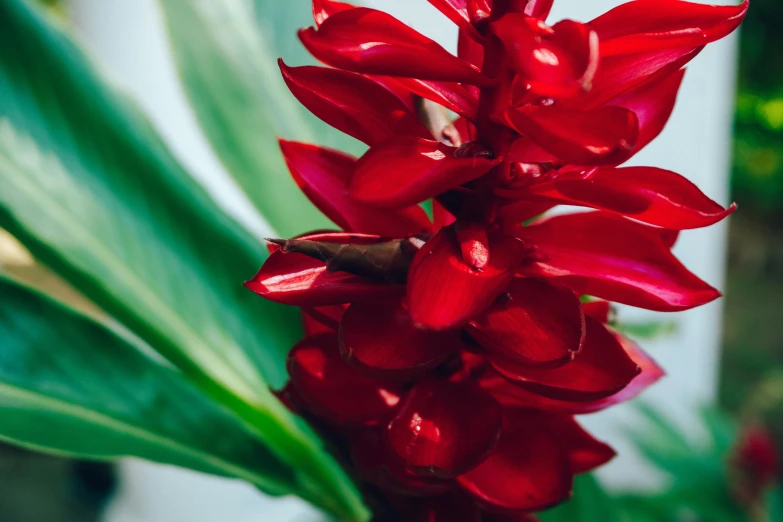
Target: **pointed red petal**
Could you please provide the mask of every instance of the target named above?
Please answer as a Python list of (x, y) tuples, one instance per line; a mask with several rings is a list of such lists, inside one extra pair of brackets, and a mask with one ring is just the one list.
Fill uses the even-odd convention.
[(552, 369), (524, 366), (493, 355), (489, 356), (489, 360), (495, 369), (507, 378), (516, 381), (521, 387), (538, 394), (558, 400), (585, 401), (597, 400), (613, 395), (629, 384), (639, 373), (639, 369), (610, 331), (601, 324), (590, 317), (585, 317), (586, 334), (583, 348), (573, 360), (562, 366)]
[[(463, 31), (472, 38), (478, 41), (484, 41), (481, 35), (473, 25), (468, 7), (469, 0), (428, 0), (430, 3), (445, 15)], [(488, 11), (485, 15), (489, 16)]]
[(608, 322), (612, 311), (610, 302), (605, 300), (596, 300), (584, 303), (582, 305), (585, 315), (590, 317), (604, 324)]
[[(344, 272), (328, 272), (324, 262), (299, 253), (289, 253), (277, 249), (266, 261), (260, 270), (245, 286), (263, 297), (279, 303), (305, 307), (332, 305), (372, 299), (381, 299), (398, 296), (405, 291), (404, 285), (397, 285), (378, 283), (369, 279)], [(355, 234), (318, 234), (302, 238), (337, 243), (376, 243), (381, 241), (381, 237)]]
[(677, 230), (705, 227), (722, 220), (735, 210), (734, 204), (726, 209), (703, 194), (697, 186), (682, 176), (673, 172), (652, 167), (600, 168), (584, 179), (562, 179), (538, 185), (531, 189), (531, 193), (557, 203), (590, 207), (609, 211), (660, 227)]
[(350, 367), (340, 358), (337, 335), (333, 334), (324, 334), (305, 339), (294, 346), (288, 356), (287, 367), (292, 382), (300, 397), (315, 414), (337, 423), (372, 425), (387, 419), (399, 402), (403, 391), (399, 385), (393, 382), (370, 378)]
[(700, 47), (695, 49), (687, 48), (668, 49), (632, 54), (613, 56), (602, 58), (600, 66), (589, 92), (579, 95), (563, 104), (568, 107), (575, 107), (583, 109), (593, 108), (603, 105), (620, 95), (638, 87), (648, 81), (658, 78), (667, 76), (679, 70), (699, 53), (704, 47)]
[(538, 18), (543, 20), (547, 18), (550, 12), (554, 2), (554, 0), (528, 0), (526, 6), (523, 12), (529, 16)]
[(355, 171), (348, 187), (349, 194), (355, 200), (381, 207), (398, 207), (412, 205), (482, 176), (501, 161), (478, 157), (460, 158), (455, 156), (456, 149), (435, 141), (416, 138), (396, 138), (372, 148), (357, 162)]
[(313, 16), (316, 26), (320, 26), (328, 17), (338, 12), (356, 7), (348, 3), (332, 0), (313, 0), (313, 7), (312, 5)]
[(540, 96), (555, 97), (563, 97), (571, 95), (582, 89), (588, 90), (598, 67), (599, 55), (598, 38), (588, 25), (568, 20), (561, 21), (550, 28), (546, 26), (539, 20), (517, 13), (509, 13), (491, 24), (491, 30), (502, 42), (519, 75), (518, 81), (526, 86), (526, 90)]
[(581, 348), (584, 340), (585, 320), (579, 298), (569, 289), (554, 286), (544, 280), (533, 278), (522, 278), (512, 281), (507, 290), (508, 299), (501, 299), (469, 324), (468, 331), (487, 351), (521, 363), (536, 366), (556, 366), (570, 361)]
[(280, 146), (289, 169), (296, 183), (308, 198), (330, 219), (343, 229), (351, 232), (358, 231), (390, 237), (402, 237), (412, 234), (429, 231), (431, 227), (425, 211), (416, 205), (390, 210), (381, 210), (358, 202), (348, 197), (346, 187), (356, 165), (356, 159), (340, 152), (309, 144), (280, 140)]
[(593, 401), (582, 402), (558, 400), (545, 397), (528, 391), (509, 381), (493, 371), (486, 371), (480, 378), (479, 382), (482, 387), (492, 394), (494, 398), (504, 406), (517, 407), (527, 407), (573, 415), (578, 414), (585, 414), (601, 411), (614, 405), (631, 400), (660, 379), (665, 373), (659, 365), (637, 345), (621, 335), (614, 333), (628, 355), (641, 369), (641, 373), (619, 392), (609, 397)]
[(698, 47), (722, 38), (736, 29), (742, 21), (748, 9), (748, 0), (737, 6), (725, 6), (707, 5), (679, 0), (636, 0), (618, 6), (589, 23), (600, 36), (602, 55), (625, 54), (668, 48)]
[(617, 453), (607, 444), (596, 439), (579, 425), (573, 417), (569, 416), (551, 414), (542, 416), (542, 420), (547, 424), (562, 446), (568, 452), (572, 473), (577, 474), (588, 472), (609, 462)]
[(435, 42), (415, 31), (395, 18), (383, 12), (367, 8), (353, 8), (334, 14), (324, 21), (318, 30), (311, 28), (301, 30), (298, 35), (306, 48), (318, 59), (334, 67), (361, 73), (409, 77), (425, 80), (464, 82), (479, 85), (490, 85), (495, 81), (483, 76), (475, 66), (452, 55)]
[(672, 74), (653, 78), (640, 86), (607, 102), (607, 105), (622, 107), (633, 111), (639, 121), (639, 137), (634, 152), (641, 150), (661, 133), (673, 111), (678, 91), (685, 73), (684, 69)]
[(638, 120), (632, 111), (618, 107), (605, 107), (584, 111), (564, 108), (556, 106), (538, 106), (528, 105), (507, 111), (507, 116), (514, 127), (549, 152), (553, 153), (565, 162), (580, 165), (611, 165), (620, 163), (630, 156), (638, 137)]
[(314, 66), (288, 67), (279, 59), (278, 61), (284, 80), (294, 96), (310, 111), (329, 125), (371, 146), (396, 136), (416, 136), (428, 139), (432, 135), (394, 94), (365, 76), (340, 70)]
[(412, 469), (421, 474), (446, 478), (454, 477), (479, 464), (493, 447), (499, 436), (502, 416), (500, 407), (489, 394), (471, 384), (456, 384), (443, 381), (426, 381), (416, 385), (403, 399), (388, 426), (387, 435), (391, 448)]
[(408, 303), (412, 321), (422, 327), (437, 330), (455, 328), (463, 324), (490, 306), (511, 280), (522, 255), (521, 244), (507, 238), (490, 238), (490, 262), (484, 270), (476, 270), (464, 262), (451, 228), (443, 228), (425, 244), (415, 257), (409, 273), (408, 284)]
[(432, 101), (467, 118), (475, 118), (478, 108), (478, 96), (477, 92), (472, 91), (470, 87), (458, 83), (423, 80), (418, 79), (388, 76), (371, 76), (374, 80), (399, 96), (403, 91), (413, 96), (413, 94)]
[(387, 377), (407, 377), (433, 368), (441, 363), (461, 346), (459, 331), (443, 332), (433, 332), (419, 329), (414, 326), (407, 311), (403, 308), (398, 300), (389, 300), (375, 303), (371, 306), (360, 303), (351, 306), (345, 314), (340, 326), (341, 353), (347, 361), (362, 372), (372, 376)]
[(425, 477), (407, 469), (399, 458), (391, 453), (386, 443), (384, 433), (379, 429), (362, 429), (351, 440), (350, 445), (351, 459), (357, 471), (362, 478), (382, 489), (404, 495), (427, 496), (442, 493), (451, 488), (452, 482), (432, 477)]
[(496, 509), (533, 511), (545, 508), (565, 500), (570, 493), (573, 479), (568, 454), (558, 443), (556, 438), (546, 425), (540, 421), (540, 413), (528, 410), (505, 409), (504, 414), (504, 424), (500, 439), (489, 457), (476, 468), (458, 477), (459, 484), (485, 506)]
[(702, 305), (719, 297), (720, 293), (686, 269), (673, 255), (657, 234), (645, 226), (602, 212), (590, 212), (557, 216), (545, 220), (537, 225), (521, 228), (518, 235), (536, 245), (542, 257), (541, 261), (521, 266), (520, 271), (526, 274), (550, 277), (580, 293), (652, 310), (663, 311), (683, 310)]

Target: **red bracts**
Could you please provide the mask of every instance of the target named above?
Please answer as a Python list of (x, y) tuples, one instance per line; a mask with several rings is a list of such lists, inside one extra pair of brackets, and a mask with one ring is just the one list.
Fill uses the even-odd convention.
[[(717, 7), (676, 0), (634, 0), (586, 24), (569, 20), (546, 24), (552, 0), (429, 0), (460, 29), (458, 57), (384, 12), (329, 0), (313, 1), (315, 27), (299, 31), (302, 42), (326, 67), (279, 65), (292, 94), (319, 118), (371, 147), (360, 159), (309, 144), (280, 141), (286, 162), (298, 186), (341, 230), (272, 241), (270, 258), (247, 286), (267, 299), (302, 307), (306, 336), (289, 355), (290, 384), (283, 395), (290, 405), (328, 431), (382, 506), (403, 520), (517, 520), (569, 497), (573, 475), (588, 471), (611, 459), (614, 451), (585, 432), (573, 418), (632, 398), (664, 374), (653, 360), (611, 328), (608, 300), (660, 311), (686, 310), (718, 298), (719, 292), (688, 271), (669, 251), (679, 231), (711, 225), (731, 214), (681, 175), (652, 167), (618, 167), (660, 134), (673, 109), (686, 64), (707, 44), (736, 29), (748, 5)], [(541, 214), (560, 204), (584, 207), (590, 211), (542, 218)], [(432, 201), (432, 219), (419, 204)]]

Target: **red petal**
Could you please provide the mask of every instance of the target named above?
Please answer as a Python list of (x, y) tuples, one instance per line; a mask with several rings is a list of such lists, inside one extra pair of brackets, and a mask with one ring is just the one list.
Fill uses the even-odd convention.
[(477, 92), (473, 92), (469, 87), (458, 83), (450, 82), (433, 81), (387, 76), (373, 76), (375, 80), (394, 92), (405, 91), (432, 101), (467, 118), (475, 119), (478, 109), (478, 97)]
[(310, 337), (322, 333), (337, 333), (339, 329), (341, 319), (345, 311), (345, 307), (341, 305), (335, 305), (331, 306), (302, 308), (302, 322), (306, 337)]
[(333, 334), (323, 334), (318, 336), (305, 339), (294, 346), (288, 356), (287, 367), (292, 382), (300, 397), (315, 414), (341, 424), (360, 424), (371, 425), (387, 419), (399, 402), (403, 391), (399, 385), (393, 382), (370, 378), (350, 367), (340, 358), (337, 335)]
[(610, 301), (600, 300), (595, 300), (589, 302), (583, 303), (582, 306), (585, 315), (605, 324), (609, 321), (612, 309)]
[(334, 14), (324, 21), (318, 30), (311, 28), (300, 30), (299, 36), (306, 48), (318, 59), (334, 67), (367, 74), (410, 77), (419, 79), (470, 83), (478, 85), (490, 85), (495, 81), (482, 75), (476, 67), (450, 54), (437, 43), (422, 35), (388, 14), (370, 8), (353, 8)]
[(638, 137), (638, 120), (632, 111), (617, 107), (605, 107), (584, 111), (569, 109), (556, 106), (538, 106), (528, 105), (507, 111), (507, 116), (514, 127), (549, 152), (553, 153), (565, 162), (580, 165), (611, 165), (620, 163), (630, 156)]
[(397, 207), (411, 205), (422, 201), (482, 176), (501, 161), (478, 157), (460, 158), (455, 156), (456, 149), (435, 141), (416, 138), (397, 138), (372, 148), (357, 162), (355, 171), (348, 188), (350, 196), (356, 200), (382, 207)]
[(679, 236), (680, 230), (660, 229), (654, 229), (659, 236), (664, 244), (669, 248), (673, 248), (676, 243)]
[[(263, 297), (279, 303), (305, 307), (341, 304), (356, 301), (387, 298), (400, 295), (406, 288), (402, 285), (394, 285), (378, 283), (369, 279), (344, 272), (328, 272), (324, 262), (299, 253), (288, 253), (277, 249), (266, 261), (260, 270), (245, 286)], [(381, 241), (381, 237), (353, 234), (318, 234), (302, 238), (337, 243), (375, 243)]]
[(722, 220), (735, 210), (735, 204), (726, 209), (703, 194), (695, 184), (673, 172), (652, 167), (600, 168), (585, 179), (562, 179), (538, 185), (530, 189), (530, 193), (543, 197), (549, 201), (563, 204), (583, 206), (609, 211), (660, 227), (678, 230), (705, 227)]
[(500, 439), (489, 457), (476, 468), (458, 477), (459, 484), (483, 504), (494, 509), (534, 511), (542, 509), (565, 500), (570, 493), (573, 479), (568, 456), (546, 424), (540, 421), (541, 414), (533, 411), (505, 409), (504, 414), (504, 425)]
[[(445, 15), (463, 31), (472, 38), (478, 41), (483, 41), (483, 38), (473, 25), (467, 4), (469, 0), (428, 0), (430, 3)], [(488, 11), (485, 15), (489, 16)]]
[(590, 91), (575, 97), (564, 104), (568, 107), (575, 107), (583, 109), (594, 108), (604, 104), (622, 94), (638, 87), (645, 82), (674, 73), (680, 69), (702, 51), (702, 46), (696, 49), (682, 48), (670, 49), (602, 58), (599, 69), (595, 77)]
[(425, 477), (408, 470), (404, 465), (401, 460), (391, 453), (387, 446), (383, 432), (377, 429), (362, 429), (352, 439), (350, 444), (351, 458), (357, 471), (363, 479), (375, 485), (383, 490), (405, 495), (426, 496), (442, 493), (451, 487), (452, 482), (432, 477)]
[(490, 306), (511, 281), (514, 271), (522, 257), (521, 244), (504, 237), (490, 238), (490, 262), (484, 270), (476, 270), (464, 262), (451, 228), (443, 228), (416, 254), (410, 270), (408, 281), (408, 303), (412, 321), (422, 327), (437, 330), (453, 328), (460, 326)]
[(501, 299), (484, 313), (469, 323), (468, 332), (488, 351), (523, 364), (557, 366), (571, 360), (582, 347), (585, 333), (585, 319), (579, 299), (571, 290), (554, 286), (543, 280), (532, 278), (515, 279), (507, 289), (508, 299)]
[(458, 57), (467, 61), (480, 69), (483, 65), (484, 53), (484, 47), (469, 36), (467, 35), (465, 31), (460, 30), (458, 37)]
[(517, 13), (509, 13), (491, 24), (491, 30), (503, 43), (505, 49), (520, 75), (519, 80), (526, 86), (528, 91), (541, 96), (560, 97), (572, 95), (582, 89), (588, 90), (598, 67), (599, 53), (597, 36), (588, 25), (568, 20), (561, 21), (550, 28), (546, 26), (539, 20)]
[(524, 13), (530, 16), (538, 18), (543, 20), (547, 18), (551, 10), (554, 0), (528, 0), (524, 9)]
[(288, 67), (279, 58), (278, 62), (285, 82), (294, 95), (308, 110), (333, 127), (371, 146), (396, 136), (406, 136), (431, 137), (430, 133), (394, 94), (365, 76), (340, 70), (314, 66)]
[(622, 107), (633, 111), (639, 122), (639, 137), (634, 151), (639, 151), (659, 135), (665, 126), (673, 111), (678, 91), (685, 73), (684, 69), (670, 75), (656, 76), (639, 87), (608, 101), (606, 105)]
[(356, 159), (340, 152), (309, 144), (280, 140), (280, 146), (289, 169), (296, 183), (309, 199), (328, 217), (344, 230), (351, 232), (359, 231), (390, 237), (403, 237), (409, 234), (427, 232), (431, 227), (425, 211), (416, 205), (390, 210), (381, 210), (355, 201), (347, 195), (346, 187), (356, 165)]
[(601, 53), (605, 56), (616, 54), (623, 54), (677, 47), (681, 48), (688, 47), (693, 48), (701, 46), (724, 37), (736, 29), (742, 21), (748, 9), (748, 0), (737, 6), (723, 6), (707, 5), (676, 0), (636, 0), (619, 6), (590, 22), (601, 39)]
[(550, 277), (580, 293), (656, 311), (676, 311), (696, 307), (716, 299), (720, 293), (686, 269), (673, 255), (657, 234), (645, 226), (601, 212), (591, 212), (557, 216), (547, 219), (539, 224), (520, 229), (518, 236), (535, 244), (543, 260), (522, 266), (520, 271), (526, 274)]
[(489, 394), (471, 384), (458, 384), (441, 381), (426, 381), (416, 385), (403, 399), (388, 426), (387, 433), (392, 450), (412, 469), (421, 474), (446, 478), (454, 477), (478, 465), (486, 456), (498, 439), (502, 415), (500, 406)]
[(319, 26), (330, 16), (338, 12), (356, 7), (348, 3), (331, 0), (313, 0), (313, 17), (317, 26)]
[(560, 400), (587, 401), (600, 399), (615, 394), (629, 384), (639, 373), (639, 368), (630, 358), (611, 332), (600, 323), (589, 317), (585, 317), (586, 333), (583, 347), (573, 360), (560, 367), (550, 369), (518, 365), (505, 358), (490, 355), (489, 360), (496, 370), (506, 377), (515, 381), (522, 387), (544, 396)]
[(631, 400), (660, 379), (665, 373), (657, 363), (634, 343), (620, 335), (615, 333), (616, 338), (621, 344), (630, 358), (642, 369), (641, 373), (619, 392), (609, 397), (593, 401), (583, 402), (556, 400), (532, 393), (509, 381), (492, 371), (485, 372), (480, 378), (479, 382), (482, 387), (493, 395), (496, 400), (505, 406), (518, 407), (527, 407), (568, 414), (587, 414), (603, 410), (617, 404)]
[(607, 444), (596, 439), (579, 425), (573, 417), (560, 415), (546, 415), (541, 417), (549, 427), (560, 443), (561, 447), (565, 448), (568, 453), (572, 472), (576, 474), (588, 472), (609, 462), (617, 453)]
[(422, 330), (414, 326), (407, 311), (403, 308), (398, 300), (388, 300), (369, 305), (358, 303), (349, 307), (342, 320), (340, 330), (341, 351), (345, 359), (362, 372), (372, 376), (407, 377), (436, 367), (461, 346), (459, 331), (443, 332), (434, 332)]

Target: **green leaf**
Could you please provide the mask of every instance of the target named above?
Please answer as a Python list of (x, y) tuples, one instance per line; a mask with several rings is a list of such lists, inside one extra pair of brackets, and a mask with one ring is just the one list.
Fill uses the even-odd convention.
[(242, 424), (208, 399), (176, 372), (148, 359), (130, 343), (100, 324), (65, 307), (38, 293), (0, 276), (0, 380), (0, 439), (40, 451), (101, 460), (132, 456), (209, 473), (245, 479), (272, 493), (283, 494), (297, 491), (295, 473), (249, 434)]
[(208, 140), (230, 174), (277, 233), (285, 237), (320, 228), (334, 227), (304, 196), (293, 181), (282, 159), (276, 139), (278, 135), (301, 141), (315, 142), (357, 153), (362, 149), (358, 142), (330, 128), (308, 113), (289, 92), (280, 75), (276, 60), (280, 56), (294, 66), (310, 61), (296, 38), (297, 28), (313, 24), (309, 1), (281, 2), (234, 0), (160, 0), (182, 83)]
[(320, 505), (357, 521), (368, 516), (355, 487), (305, 424), (288, 412), (269, 390), (269, 385), (279, 386), (285, 378), (284, 359), (299, 334), (296, 310), (266, 302), (240, 286), (262, 263), (267, 251), (228, 217), (176, 162), (144, 118), (132, 106), (103, 83), (78, 48), (21, 0), (0, 1), (0, 223), (39, 259), (197, 381), (200, 386), (237, 413), (279, 457), (309, 478), (309, 498), (319, 497)]

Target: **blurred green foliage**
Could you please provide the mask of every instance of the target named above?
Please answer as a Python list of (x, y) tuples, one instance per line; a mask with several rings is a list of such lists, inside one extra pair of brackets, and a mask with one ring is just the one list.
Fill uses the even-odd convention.
[(783, 30), (783, 3), (779, 0), (753, 0), (741, 30), (740, 60), (733, 173), (732, 180), (734, 196), (744, 213), (751, 213), (777, 219), (783, 218), (783, 205), (779, 204), (783, 197)]

